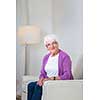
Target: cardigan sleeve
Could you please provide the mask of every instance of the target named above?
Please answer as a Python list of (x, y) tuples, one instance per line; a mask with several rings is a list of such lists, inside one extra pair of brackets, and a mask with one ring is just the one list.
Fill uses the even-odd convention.
[(40, 72), (39, 79), (42, 78), (46, 78), (46, 73), (44, 69), (46, 57), (44, 57), (42, 61), (42, 64)]
[(72, 72), (71, 71), (71, 67), (72, 63), (70, 57), (69, 56), (65, 56), (62, 63), (62, 75), (60, 75), (60, 78), (63, 80), (69, 80), (73, 79)]

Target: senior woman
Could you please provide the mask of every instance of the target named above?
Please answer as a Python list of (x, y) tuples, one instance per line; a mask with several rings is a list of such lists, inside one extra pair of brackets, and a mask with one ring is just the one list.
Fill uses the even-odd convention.
[(72, 80), (73, 78), (73, 76), (71, 70), (71, 60), (68, 54), (63, 51), (60, 49), (59, 48), (59, 43), (57, 37), (53, 34), (51, 34), (44, 37), (44, 42), (45, 46), (49, 52), (49, 53), (45, 55), (43, 59), (42, 66), (40, 73), (39, 80), (35, 82), (32, 82), (28, 84), (28, 100), (41, 100), (42, 92), (42, 87), (45, 81), (52, 80)]

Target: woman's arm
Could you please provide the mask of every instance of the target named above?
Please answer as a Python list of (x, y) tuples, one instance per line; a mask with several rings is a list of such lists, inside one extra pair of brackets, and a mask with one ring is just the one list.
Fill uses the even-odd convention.
[(68, 80), (73, 79), (72, 72), (71, 71), (71, 67), (72, 63), (70, 57), (69, 56), (65, 56), (65, 58), (64, 58), (62, 66), (63, 70), (63, 74), (61, 75), (60, 76), (61, 79), (64, 80)]

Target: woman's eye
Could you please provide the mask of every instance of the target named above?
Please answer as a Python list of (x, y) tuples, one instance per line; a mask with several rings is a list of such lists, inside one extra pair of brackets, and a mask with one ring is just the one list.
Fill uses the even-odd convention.
[(55, 42), (51, 43), (53, 44), (57, 44), (56, 40)]
[(50, 46), (50, 44), (47, 45)]
[(50, 44), (47, 44), (46, 47), (50, 46)]

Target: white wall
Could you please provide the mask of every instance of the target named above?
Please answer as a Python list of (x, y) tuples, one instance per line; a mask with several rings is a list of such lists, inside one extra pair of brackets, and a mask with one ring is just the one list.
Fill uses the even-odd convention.
[[(41, 65), (41, 60), (43, 56), (46, 52), (46, 49), (44, 48), (43, 41), (43, 37), (45, 34), (52, 33), (57, 34), (60, 40), (61, 48), (68, 52), (71, 56), (73, 63), (73, 67), (74, 69), (77, 64), (77, 60), (78, 62), (81, 55), (82, 56), (82, 16), (82, 0), (17, 0), (17, 20), (16, 18), (17, 30), (19, 26), (27, 24), (31, 24), (39, 26), (41, 29), (41, 41), (39, 44), (31, 45), (33, 46), (28, 46), (28, 68), (29, 68), (28, 72), (30, 76), (31, 74), (36, 76), (40, 73), (39, 72)], [(25, 59), (25, 50), (23, 45), (22, 47), (19, 43), (18, 38), (17, 36), (16, 48), (17, 50), (16, 55), (17, 59), (16, 64), (16, 68), (18, 84), (17, 89), (18, 93), (21, 93), (21, 83), (22, 77), (24, 73)]]
[(83, 38), (83, 33), (82, 26), (83, 28), (82, 24), (83, 26), (82, 20), (83, 22), (82, 18), (83, 14), (82, 9), (83, 7), (82, 0), (54, 0), (53, 7), (53, 32), (57, 34), (60, 39), (61, 47), (62, 48), (70, 54), (73, 62), (73, 67), (75, 68), (77, 64), (78, 61), (82, 55), (83, 51), (83, 44), (82, 46)]

